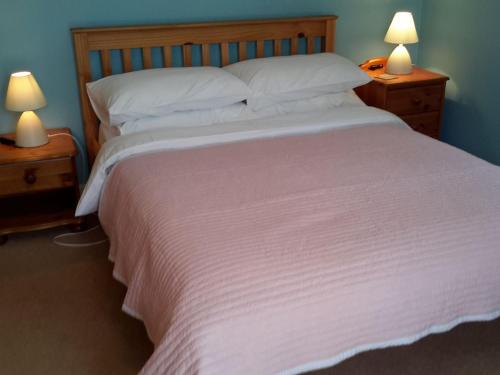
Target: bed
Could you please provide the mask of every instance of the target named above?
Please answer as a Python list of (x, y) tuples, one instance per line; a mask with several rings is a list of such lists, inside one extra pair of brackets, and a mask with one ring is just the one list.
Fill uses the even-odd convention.
[(73, 30), (86, 141), (93, 169), (76, 214), (84, 214), (98, 210), (102, 225), (110, 239), (110, 258), (114, 263), (114, 276), (128, 287), (122, 310), (143, 321), (156, 350), (141, 371), (146, 374), (201, 374), (298, 373), (331, 366), (357, 353), (372, 349), (411, 343), (429, 334), (448, 330), (463, 322), (496, 319), (500, 314), (500, 168), (411, 130), (400, 120), (389, 113), (359, 104), (342, 105), (334, 110), (288, 114), (209, 126), (155, 130), (110, 138), (102, 146), (99, 142), (99, 125), (84, 87), (93, 79), (91, 53), (99, 53), (103, 77), (114, 73), (112, 55), (119, 49), (123, 72), (132, 70), (132, 49), (142, 48), (142, 69), (154, 67), (153, 48), (162, 47), (163, 65), (172, 65), (172, 45), (180, 48), (183, 66), (190, 66), (197, 57), (203, 65), (227, 65), (235, 60), (281, 54), (286, 42), (289, 54), (333, 52), (336, 16), (291, 19)]

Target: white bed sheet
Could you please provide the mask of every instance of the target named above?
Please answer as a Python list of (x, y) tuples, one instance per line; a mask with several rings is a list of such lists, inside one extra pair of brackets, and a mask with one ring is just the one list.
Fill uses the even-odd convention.
[[(124, 127), (111, 126), (105, 123), (100, 123), (98, 140), (101, 145), (113, 138), (116, 137), (147, 130), (152, 130), (149, 128), (160, 128), (159, 123), (161, 123), (161, 117), (154, 121), (150, 121), (145, 124), (137, 124), (137, 121), (131, 121), (130, 124)], [(260, 118), (281, 115), (281, 109), (279, 106), (271, 107), (263, 111), (255, 112), (242, 103), (242, 109), (233, 111), (230, 115), (231, 117), (237, 116), (239, 121), (255, 120)], [(366, 106), (364, 102), (359, 98), (353, 90), (346, 92), (342, 102), (337, 108), (348, 107)], [(230, 122), (222, 117), (221, 117), (220, 122)], [(301, 112), (300, 108), (295, 112)], [(236, 108), (236, 105), (232, 106)], [(156, 118), (150, 118), (154, 120)]]

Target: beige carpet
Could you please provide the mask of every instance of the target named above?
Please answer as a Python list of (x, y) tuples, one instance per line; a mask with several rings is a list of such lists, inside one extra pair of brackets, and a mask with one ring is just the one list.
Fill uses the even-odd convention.
[[(121, 303), (126, 289), (111, 277), (112, 265), (107, 259), (107, 244), (88, 248), (62, 248), (51, 243), (52, 236), (63, 231), (63, 229), (11, 236), (8, 243), (0, 248), (0, 374), (136, 374), (153, 350), (148, 340), (142, 323), (121, 313)], [(316, 374), (346, 375), (393, 374), (425, 375), (429, 374), (478, 375), (500, 375), (500, 318), (492, 322), (461, 325), (448, 333), (430, 336), (410, 346), (367, 352), (350, 359), (330, 369), (322, 371)]]

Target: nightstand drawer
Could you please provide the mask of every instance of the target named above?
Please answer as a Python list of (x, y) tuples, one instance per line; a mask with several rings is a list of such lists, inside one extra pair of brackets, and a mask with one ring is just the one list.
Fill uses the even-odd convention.
[(432, 113), (427, 113), (415, 115), (402, 116), (402, 119), (414, 130), (429, 136), (436, 139), (439, 139), (440, 117), (440, 112), (430, 112)]
[(415, 114), (425, 112), (440, 111), (442, 106), (443, 94), (443, 85), (433, 85), (429, 86), (405, 89), (399, 89), (389, 90), (387, 97), (387, 110), (398, 115), (402, 115)]
[(28, 162), (0, 165), (0, 196), (47, 190), (74, 186), (72, 160), (69, 158), (56, 159), (33, 162)]

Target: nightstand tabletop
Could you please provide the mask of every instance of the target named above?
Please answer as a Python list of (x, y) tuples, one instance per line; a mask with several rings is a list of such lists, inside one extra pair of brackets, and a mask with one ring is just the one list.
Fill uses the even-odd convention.
[[(70, 132), (69, 128), (61, 128), (57, 129), (47, 129), (48, 135), (53, 134), (64, 133), (68, 135), (61, 135), (49, 137), (49, 143), (42, 146), (30, 148), (21, 148), (0, 144), (0, 164), (5, 164), (30, 161), (34, 161), (52, 159), (66, 157), (72, 157), (76, 155), (77, 151), (73, 141), (72, 137), (68, 136)], [(15, 134), (5, 134), (1, 135), (15, 140)]]
[(388, 86), (403, 86), (408, 85), (413, 87), (417, 85), (426, 85), (433, 82), (440, 82), (447, 81), (449, 78), (446, 76), (415, 66), (411, 74), (405, 75), (398, 75), (397, 78), (389, 80), (382, 80), (375, 77), (386, 72), (384, 69), (374, 71), (366, 70), (365, 72), (373, 78), (375, 82), (381, 83)]

